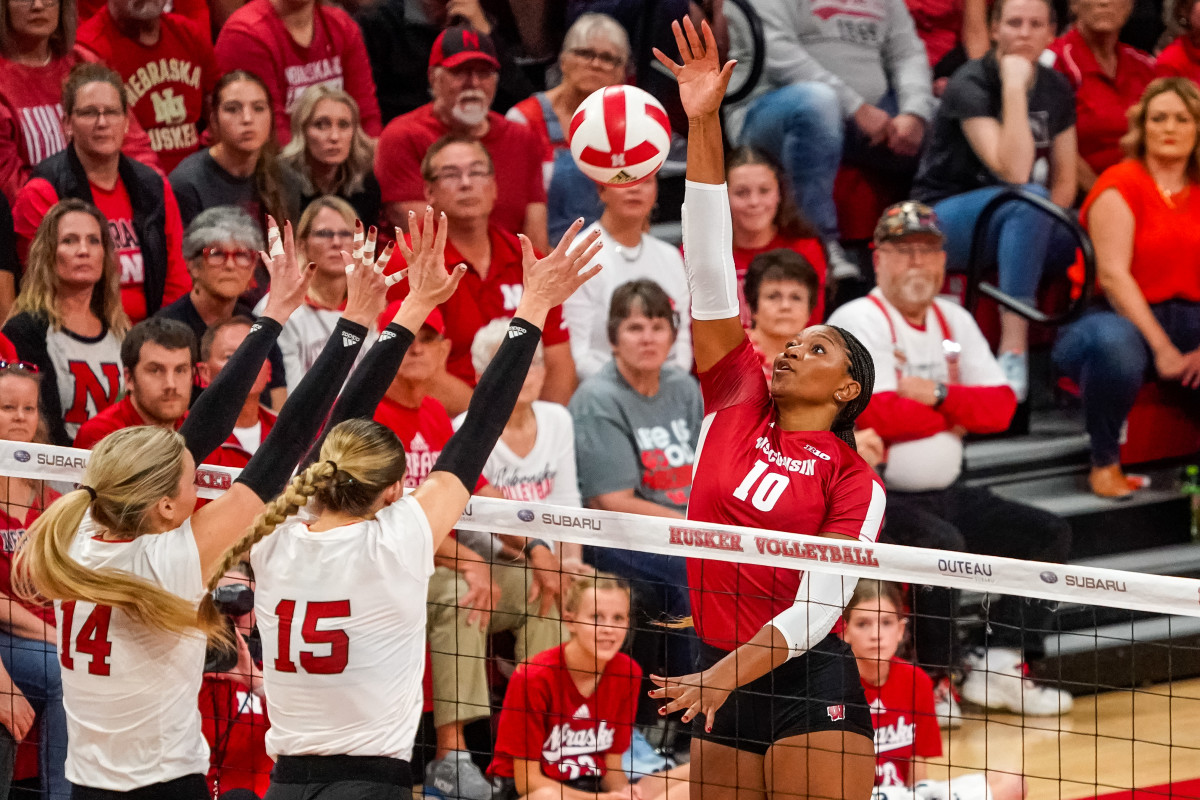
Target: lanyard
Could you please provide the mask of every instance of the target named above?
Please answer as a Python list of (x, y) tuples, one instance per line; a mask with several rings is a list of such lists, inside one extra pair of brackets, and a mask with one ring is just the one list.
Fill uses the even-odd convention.
[[(947, 321), (941, 310), (934, 301), (931, 305), (941, 332), (943, 353), (948, 368), (948, 383), (957, 385), (960, 381), (959, 359), (961, 354), (961, 346), (953, 338)], [(897, 381), (903, 375), (899, 366), (907, 361), (904, 351), (899, 346), (895, 328), (890, 314), (881, 300), (873, 293), (869, 293), (866, 298), (874, 303), (883, 314), (888, 324), (895, 359), (897, 364), (896, 371)]]

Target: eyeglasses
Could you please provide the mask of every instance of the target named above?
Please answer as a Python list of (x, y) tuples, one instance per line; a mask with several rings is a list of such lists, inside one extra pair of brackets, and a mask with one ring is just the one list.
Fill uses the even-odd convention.
[(91, 124), (95, 124), (103, 118), (110, 118), (115, 121), (126, 117), (126, 111), (120, 108), (100, 108), (89, 106), (74, 110), (72, 115), (82, 120)]
[(206, 263), (211, 266), (221, 266), (231, 259), (237, 267), (246, 268), (253, 266), (255, 259), (254, 251), (246, 249), (230, 250), (214, 247), (207, 247), (202, 250), (202, 255)]
[(353, 231), (345, 230), (317, 229), (310, 232), (309, 236), (324, 240), (332, 241), (336, 239), (351, 239), (353, 236)]
[(466, 179), (473, 183), (482, 182), (493, 175), (493, 171), (483, 168), (473, 168), (467, 171), (453, 168), (447, 168), (434, 173), (430, 182), (435, 182), (458, 183)]
[(889, 243), (879, 247), (880, 250), (908, 259), (915, 258), (922, 258), (930, 256), (936, 253), (942, 252), (941, 246), (933, 244), (919, 244), (915, 243), (903, 244), (897, 244)]
[(610, 68), (615, 68), (624, 65), (625, 59), (619, 55), (584, 47), (579, 48), (573, 48), (568, 51), (570, 54), (584, 61), (598, 61), (604, 66)]
[(35, 374), (39, 373), (39, 367), (35, 364), (24, 361), (12, 361), (0, 360), (0, 371), (7, 370), (30, 373)]

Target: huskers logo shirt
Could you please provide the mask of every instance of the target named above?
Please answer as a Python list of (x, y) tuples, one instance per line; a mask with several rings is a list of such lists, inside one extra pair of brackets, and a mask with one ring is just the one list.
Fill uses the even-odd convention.
[(875, 786), (909, 786), (910, 770), (913, 757), (934, 758), (942, 755), (942, 742), (936, 716), (932, 681), (924, 671), (908, 662), (893, 657), (890, 665), (888, 677), (881, 687), (862, 682), (875, 730), (876, 774)]
[(630, 746), (642, 669), (623, 652), (609, 662), (591, 694), (583, 696), (566, 667), (563, 645), (539, 653), (517, 669), (509, 684), (500, 717), (494, 759), (488, 770), (491, 775), (512, 779), (516, 758), (539, 763), (543, 774), (561, 783), (586, 778), (601, 778), (606, 774), (605, 755), (624, 753)]
[(84, 337), (67, 330), (51, 328), (47, 333), (47, 351), (54, 368), (66, 432), (73, 442), (81, 425), (117, 401), (124, 389), (120, 357), (120, 343), (109, 330), (94, 338)]

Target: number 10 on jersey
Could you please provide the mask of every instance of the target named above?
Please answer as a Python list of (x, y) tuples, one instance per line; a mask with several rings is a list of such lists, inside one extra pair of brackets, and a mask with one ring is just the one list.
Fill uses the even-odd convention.
[[(761, 511), (768, 512), (772, 510), (788, 486), (788, 478), (777, 473), (765, 474), (769, 465), (764, 461), (758, 460), (737, 488), (733, 491), (733, 496), (738, 499), (744, 501), (748, 499), (755, 508)], [(752, 497), (750, 491), (754, 489)]]

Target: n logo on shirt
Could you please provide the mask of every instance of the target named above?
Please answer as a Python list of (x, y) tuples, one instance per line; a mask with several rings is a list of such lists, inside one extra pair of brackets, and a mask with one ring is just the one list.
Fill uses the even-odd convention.
[[(116, 402), (120, 386), (120, 366), (115, 363), (104, 363), (98, 366), (103, 374), (98, 376), (89, 362), (73, 361), (68, 362), (73, 384), (73, 396), (71, 404), (64, 412), (63, 419), (66, 424), (81, 424), (87, 421), (91, 416)], [(89, 414), (89, 401), (93, 410)]]
[(519, 304), (523, 294), (523, 284), (502, 284), (499, 286), (504, 302), (504, 309), (507, 311), (515, 311)]

